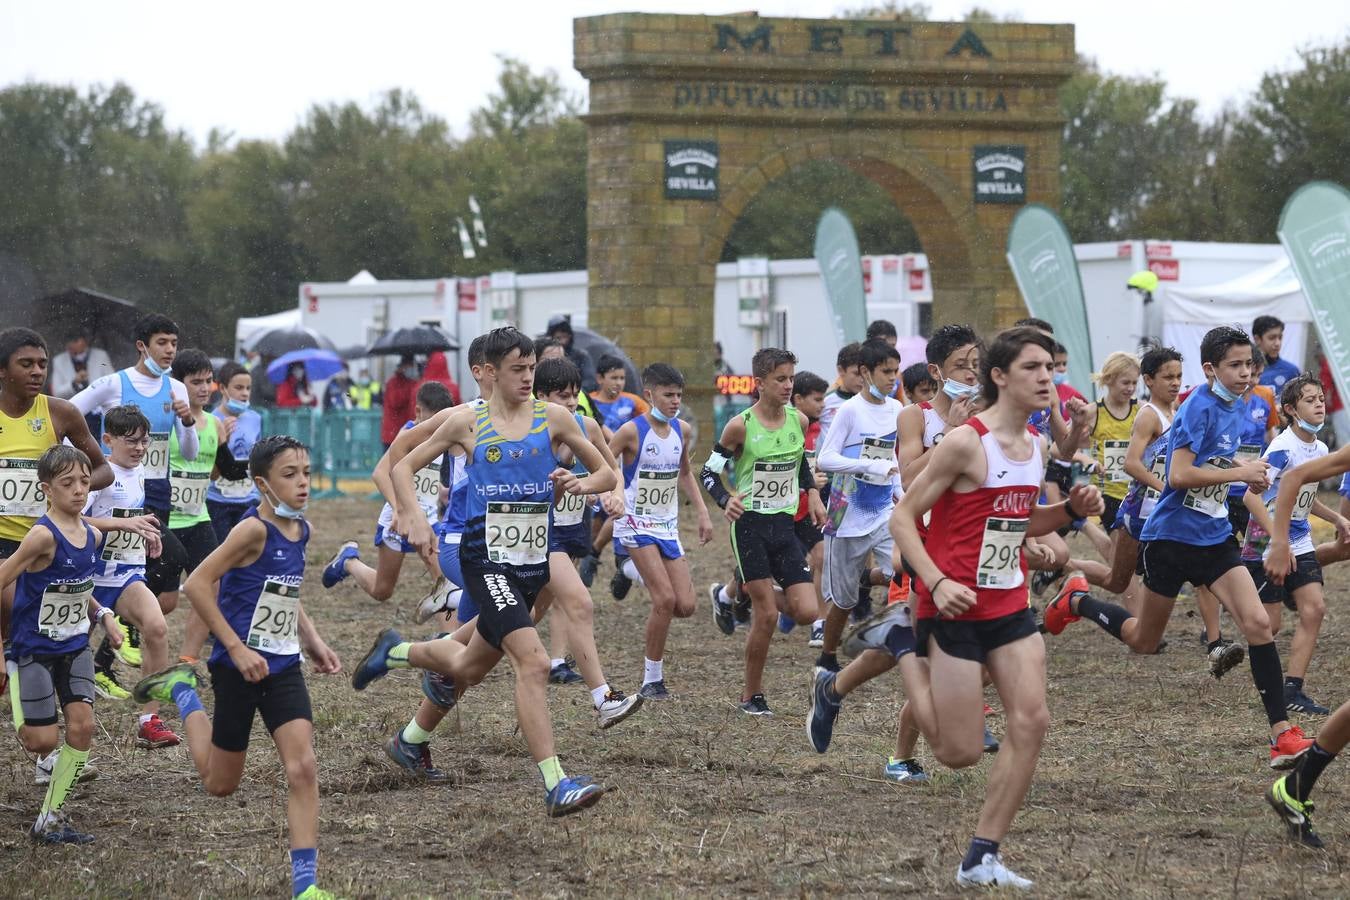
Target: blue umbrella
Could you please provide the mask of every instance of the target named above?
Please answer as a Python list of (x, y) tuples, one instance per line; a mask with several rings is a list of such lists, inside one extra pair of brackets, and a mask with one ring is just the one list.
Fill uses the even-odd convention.
[(285, 380), (289, 368), (297, 363), (304, 365), (307, 378), (311, 381), (318, 381), (332, 377), (345, 367), (343, 359), (331, 350), (315, 348), (306, 348), (292, 351), (284, 354), (273, 361), (266, 370), (268, 378), (276, 385)]

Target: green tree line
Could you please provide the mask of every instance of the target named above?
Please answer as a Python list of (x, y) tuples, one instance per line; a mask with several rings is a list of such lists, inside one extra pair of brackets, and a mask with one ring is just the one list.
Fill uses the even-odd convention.
[[(392, 90), (370, 104), (315, 105), (282, 141), (237, 140), (216, 131), (200, 147), (166, 121), (163, 109), (121, 84), (87, 90), (36, 82), (0, 89), (0, 305), (5, 306), (78, 284), (99, 289), (192, 323), (192, 341), (219, 351), (229, 348), (235, 319), (292, 306), (301, 280), (344, 280), (363, 267), (383, 279), (585, 268), (586, 262), (586, 137), (579, 100), (562, 87), (555, 73), (537, 73), (518, 60), (503, 59), (496, 90), (474, 114), (462, 138), (406, 91)], [(1191, 100), (1171, 97), (1163, 80), (1104, 74), (1087, 59), (1060, 92), (1064, 118), (1062, 214), (1076, 241), (1106, 241), (1130, 237), (1273, 242), (1279, 210), (1294, 187), (1315, 177), (1350, 183), (1350, 42), (1302, 50), (1297, 68), (1267, 74), (1252, 97), (1206, 121)], [(878, 186), (836, 165), (813, 163), (782, 176), (758, 196), (727, 239), (724, 259), (753, 254), (787, 258), (811, 255), (815, 220), (825, 206), (838, 205), (851, 215), (865, 252), (903, 252), (922, 249), (903, 213)], [(471, 193), (484, 208), (490, 242), (473, 261), (461, 259), (455, 216), (466, 216)], [(921, 17), (924, 8), (889, 6), (856, 14)]]

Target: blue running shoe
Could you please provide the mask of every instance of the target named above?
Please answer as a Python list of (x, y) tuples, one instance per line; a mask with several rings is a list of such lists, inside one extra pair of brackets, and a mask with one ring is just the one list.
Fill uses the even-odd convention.
[(833, 687), (837, 673), (815, 668), (812, 678), (810, 710), (806, 719), (807, 735), (813, 749), (818, 753), (826, 753), (831, 742), (833, 726), (842, 705), (842, 700), (833, 696)]
[(929, 776), (919, 763), (914, 759), (900, 760), (890, 757), (883, 770), (883, 775), (887, 780), (907, 784), (922, 784), (929, 782)]
[(599, 556), (594, 554), (583, 557), (578, 566), (579, 575), (584, 585), (589, 589), (593, 584), (600, 562)]
[(352, 676), (352, 685), (355, 690), (363, 690), (371, 683), (389, 672), (388, 657), (390, 650), (395, 646), (403, 642), (402, 636), (395, 630), (391, 628), (380, 632), (371, 648), (355, 667)]
[(782, 612), (779, 612), (777, 626), (780, 632), (786, 634), (791, 632), (796, 626), (796, 621)]
[(428, 700), (441, 709), (447, 711), (453, 708), (457, 703), (455, 687), (453, 679), (430, 670), (424, 670), (421, 686), (423, 694)]
[(653, 682), (647, 682), (642, 685), (639, 690), (637, 696), (645, 700), (659, 701), (671, 699), (671, 695), (664, 683), (664, 679)]
[(52, 813), (45, 817), (45, 822), (40, 825), (35, 824), (30, 833), (33, 839), (39, 843), (51, 845), (62, 844), (88, 844), (94, 842), (95, 838), (92, 834), (81, 832), (73, 828), (68, 817), (63, 813)]
[(354, 541), (348, 541), (343, 544), (335, 555), (324, 567), (321, 579), (323, 585), (326, 589), (330, 589), (346, 578), (348, 574), (345, 568), (346, 561), (350, 559), (359, 559), (359, 545)]
[(572, 684), (583, 682), (584, 678), (574, 669), (569, 661), (565, 661), (551, 668), (548, 679), (549, 684)]
[(560, 817), (584, 810), (595, 804), (607, 790), (584, 775), (577, 778), (565, 778), (546, 794), (546, 809), (550, 817)]
[(385, 750), (390, 759), (405, 770), (428, 781), (437, 782), (446, 782), (450, 776), (433, 766), (428, 743), (414, 744), (405, 740), (400, 732), (395, 734), (385, 743)]
[(984, 730), (983, 741), (983, 752), (987, 754), (994, 753), (998, 753), (1000, 749), (1000, 742), (992, 732), (986, 727)]

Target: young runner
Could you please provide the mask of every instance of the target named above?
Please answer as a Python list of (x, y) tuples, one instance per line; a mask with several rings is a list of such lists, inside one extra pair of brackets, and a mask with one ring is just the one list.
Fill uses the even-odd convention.
[(58, 709), (65, 722), (65, 735), (39, 815), (30, 832), (40, 843), (91, 843), (94, 836), (75, 830), (62, 809), (88, 761), (94, 730), (93, 662), (87, 645), (91, 619), (105, 615), (94, 599), (94, 577), (104, 536), (80, 518), (89, 492), (91, 467), (88, 457), (78, 449), (58, 444), (47, 449), (37, 460), (36, 477), (49, 508), (0, 566), (0, 586), (16, 586), (11, 633), (5, 651), (14, 724), (23, 749), (42, 757), (59, 748)]
[(1090, 595), (1085, 578), (1071, 577), (1045, 611), (1044, 624), (1048, 633), (1057, 634), (1082, 614), (1139, 654), (1155, 653), (1183, 583), (1208, 587), (1227, 608), (1246, 638), (1253, 680), (1266, 711), (1270, 729), (1270, 766), (1287, 769), (1313, 742), (1287, 720), (1279, 653), (1271, 637), (1269, 620), (1248, 570), (1241, 564), (1226, 501), (1230, 483), (1240, 480), (1261, 494), (1270, 486), (1266, 466), (1261, 460), (1234, 461), (1243, 425), (1243, 411), (1238, 401), (1251, 383), (1251, 341), (1243, 331), (1225, 326), (1208, 331), (1201, 345), (1202, 365), (1214, 384), (1199, 386), (1178, 411), (1170, 430), (1164, 491), (1141, 531), (1144, 593), (1139, 616)]
[(600, 388), (589, 395), (593, 405), (602, 423), (613, 432), (648, 411), (649, 405), (645, 399), (625, 390), (626, 382), (626, 373), (623, 360), (616, 356), (604, 355), (596, 362)]
[[(516, 675), (516, 705), (519, 724), (546, 784), (546, 809), (551, 816), (567, 815), (595, 804), (606, 789), (588, 778), (567, 779), (555, 753), (546, 695), (549, 658), (533, 626), (530, 613), (541, 588), (548, 582), (548, 512), (558, 493), (597, 494), (612, 490), (617, 479), (565, 409), (533, 398), (534, 344), (516, 329), (507, 327), (491, 331), (484, 345), (485, 369), (495, 386), (487, 404), (453, 411), (430, 439), (415, 448), (394, 467), (395, 504), (400, 521), (409, 520), (407, 539), (420, 549), (432, 546), (431, 530), (415, 511), (412, 473), (446, 451), (458, 449), (468, 459), (467, 518), (459, 559), (466, 591), (479, 608), (475, 632), (467, 647), (448, 639), (407, 644), (392, 628), (383, 631), (353, 673), (352, 686), (360, 691), (393, 668), (429, 668), (450, 677), (457, 687), (478, 683), (506, 654)], [(591, 474), (581, 480), (556, 463), (560, 447), (567, 446)]]
[[(750, 595), (753, 611), (745, 652), (745, 681), (739, 709), (750, 715), (773, 715), (763, 695), (763, 671), (778, 612), (785, 612), (799, 623), (812, 622), (818, 609), (809, 572), (793, 524), (799, 490), (807, 491), (812, 520), (822, 526), (826, 515), (803, 447), (807, 417), (787, 404), (792, 394), (796, 357), (785, 349), (765, 348), (753, 355), (752, 368), (759, 397), (755, 404), (727, 423), (699, 478), (732, 524), (732, 541), (744, 593)], [(713, 615), (719, 629), (728, 634), (725, 624), (733, 609), (714, 598)], [(733, 462), (737, 493), (728, 492), (720, 477), (728, 462)], [(781, 595), (774, 592), (774, 581), (783, 589)]]
[(936, 395), (942, 388), (942, 383), (933, 379), (927, 362), (919, 362), (906, 367), (901, 374), (901, 378), (905, 393), (909, 399), (911, 405), (932, 401)]
[(851, 343), (841, 348), (836, 355), (836, 379), (834, 387), (826, 394), (819, 421), (821, 435), (827, 432), (836, 412), (848, 400), (864, 389), (863, 380), (859, 370), (861, 343)]
[[(189, 348), (176, 353), (171, 370), (174, 379), (183, 383), (188, 393), (190, 413), (195, 421), (198, 447), (192, 459), (184, 457), (176, 431), (170, 435), (169, 449), (170, 501), (169, 529), (185, 549), (184, 571), (189, 574), (220, 544), (205, 504), (210, 484), (218, 468), (218, 458), (228, 466), (235, 464), (231, 453), (218, 453), (219, 448), (226, 445), (229, 436), (223, 421), (208, 412), (206, 408), (215, 389), (215, 375), (210, 358), (203, 351)], [(166, 614), (177, 606), (177, 586), (161, 596), (160, 602)]]
[(650, 596), (652, 604), (645, 631), (644, 672), (639, 696), (649, 700), (663, 700), (671, 697), (664, 680), (664, 651), (672, 617), (687, 618), (694, 613), (695, 599), (689, 568), (679, 537), (679, 507), (682, 492), (696, 507), (700, 543), (705, 546), (713, 536), (711, 521), (685, 451), (683, 425), (677, 417), (684, 390), (684, 377), (670, 365), (658, 363), (646, 367), (642, 376), (649, 407), (642, 415), (618, 428), (609, 445), (614, 458), (621, 463), (625, 493), (625, 514), (615, 517), (614, 541), (632, 560)]
[(252, 388), (251, 374), (239, 363), (231, 361), (222, 365), (215, 376), (222, 395), (214, 414), (221, 421), (226, 439), (225, 446), (217, 452), (216, 465), (218, 476), (212, 480), (207, 492), (206, 505), (218, 542), (222, 542), (247, 511), (259, 502), (259, 494), (247, 472), (249, 453), (261, 436), (261, 415), (250, 407)]
[(334, 896), (316, 887), (319, 798), (311, 701), (301, 665), (301, 652), (308, 656), (316, 672), (335, 675), (342, 668), (338, 656), (325, 644), (303, 607), (301, 599), (309, 526), (302, 516), (309, 497), (310, 469), (308, 448), (291, 436), (277, 435), (260, 440), (250, 452), (249, 469), (263, 499), (189, 577), (185, 587), (191, 605), (217, 639), (208, 665), (215, 702), (213, 716), (207, 716), (196, 690), (197, 678), (191, 664), (179, 664), (140, 680), (133, 691), (138, 702), (174, 702), (185, 725), (191, 758), (207, 793), (221, 798), (233, 794), (242, 780), (254, 718), (261, 715), (285, 770), (293, 896), (313, 900)]
[(1260, 383), (1274, 388), (1277, 392), (1281, 392), (1285, 383), (1299, 375), (1300, 371), (1299, 366), (1280, 357), (1285, 327), (1284, 323), (1277, 317), (1269, 315), (1257, 316), (1252, 325), (1252, 337), (1257, 350), (1262, 353), (1265, 364), (1265, 370), (1260, 377)]
[[(1140, 361), (1130, 354), (1118, 351), (1109, 355), (1093, 378), (1104, 397), (1094, 405), (1090, 438), (1093, 458), (1097, 464), (1096, 481), (1105, 501), (1105, 510), (1098, 521), (1109, 534), (1115, 530), (1118, 510), (1126, 494), (1130, 478), (1124, 467), (1135, 420), (1140, 408), (1135, 399), (1140, 373)], [(1105, 558), (1112, 558), (1115, 538), (1111, 538), (1104, 547), (1096, 548)]]
[[(1028, 430), (1029, 415), (1053, 402), (1053, 340), (1035, 328), (1015, 328), (1001, 333), (989, 348), (982, 365), (982, 395), (991, 405), (964, 425), (947, 432), (895, 510), (891, 522), (900, 553), (916, 572), (916, 652), (927, 656), (928, 666), (906, 653), (900, 664), (915, 718), (938, 760), (955, 768), (973, 765), (983, 756), (983, 665), (987, 668), (1004, 704), (1008, 730), (988, 779), (985, 800), (972, 842), (955, 876), (959, 885), (1030, 888), (1033, 884), (1005, 867), (998, 849), (1029, 787), (1049, 720), (1045, 699), (1045, 649), (1029, 606), (1022, 546), (1025, 537), (1046, 534), (1076, 518), (1101, 513), (1100, 493), (1091, 485), (1074, 486), (1067, 502), (1047, 507), (1037, 505), (1045, 467), (1041, 443)], [(918, 527), (930, 511), (929, 540), (926, 544)]]

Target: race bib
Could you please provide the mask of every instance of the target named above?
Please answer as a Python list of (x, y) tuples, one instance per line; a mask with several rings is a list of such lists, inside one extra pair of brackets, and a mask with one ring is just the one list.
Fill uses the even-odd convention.
[(435, 510), (438, 506), (440, 494), (440, 466), (439, 461), (422, 468), (414, 473), (414, 484), (417, 502), (424, 510)]
[(817, 473), (816, 463), (817, 457), (817, 451), (813, 449), (811, 450), (805, 450), (804, 455), (810, 470), (812, 476), (815, 477)]
[(553, 507), (553, 524), (560, 527), (573, 526), (580, 524), (583, 520), (585, 511), (588, 504), (588, 495), (564, 493)]
[(168, 474), (169, 442), (170, 432), (152, 432), (149, 436), (150, 442), (143, 461), (144, 471), (144, 477), (148, 479), (164, 479)]
[(254, 486), (251, 479), (239, 479), (235, 480), (223, 479), (218, 479), (215, 483), (217, 490), (224, 499), (231, 500), (244, 500), (251, 497)]
[[(1141, 515), (1148, 516), (1160, 498), (1161, 492), (1151, 487), (1145, 487), (1141, 504)], [(1166, 484), (1166, 458), (1160, 454), (1154, 461), (1150, 469), (1151, 473), (1162, 483)]]
[(170, 472), (170, 497), (171, 511), (191, 518), (199, 517), (204, 509), (206, 491), (210, 481), (210, 472), (187, 472), (175, 470)]
[(749, 495), (744, 507), (751, 512), (782, 509), (792, 504), (795, 493), (796, 472), (799, 464), (792, 462), (771, 462), (761, 460), (754, 462)]
[(44, 590), (39, 613), (37, 632), (40, 636), (56, 641), (64, 641), (89, 632), (88, 604), (93, 594), (94, 584), (91, 577), (83, 581), (74, 583), (58, 583), (50, 585)]
[(45, 495), (39, 485), (37, 474), (37, 460), (21, 458), (0, 458), (0, 515), (31, 517), (40, 517), (46, 513), (47, 507)]
[(283, 656), (297, 655), (300, 651), (298, 632), (298, 617), (300, 597), (300, 586), (289, 585), (268, 577), (264, 583), (259, 595), (246, 637), (246, 644), (249, 648), (274, 655)]
[(677, 517), (677, 490), (678, 470), (657, 471), (638, 469), (636, 481), (636, 488), (633, 515), (663, 520), (670, 520)]
[[(101, 559), (107, 562), (136, 566), (144, 566), (146, 562), (145, 543), (142, 534), (129, 531), (109, 531), (105, 538)], [(132, 518), (145, 514), (143, 509), (113, 508), (110, 517), (114, 519)]]
[[(869, 461), (890, 461), (892, 465), (896, 463), (895, 450), (895, 441), (886, 439), (865, 438), (860, 449), (859, 459)], [(857, 480), (874, 485), (885, 485), (890, 484), (891, 479), (889, 474), (882, 476), (875, 476), (868, 474), (857, 475)]]
[(1125, 470), (1126, 455), (1129, 445), (1129, 440), (1104, 440), (1102, 444), (1102, 477), (1103, 483), (1124, 483), (1130, 480)]
[(1302, 485), (1299, 490), (1294, 508), (1291, 515), (1291, 519), (1300, 520), (1305, 520), (1310, 516), (1313, 506), (1317, 499), (1317, 490), (1318, 486), (1316, 482), (1309, 482)]
[(548, 503), (489, 502), (487, 506), (486, 525), (486, 540), (489, 562), (520, 566), (539, 565), (547, 562), (548, 548)]
[(1024, 581), (1021, 566), (1021, 549), (1030, 519), (989, 518), (986, 522), (981, 543), (979, 562), (976, 575), (976, 586), (980, 588), (1006, 589), (1016, 587)]
[(1234, 459), (1239, 464), (1256, 460), (1260, 458), (1262, 454), (1262, 447), (1258, 444), (1248, 444), (1244, 443), (1239, 445), (1234, 455)]
[[(1228, 515), (1227, 499), (1230, 483), (1225, 482), (1188, 490), (1183, 499), (1184, 507), (1201, 513), (1215, 519), (1225, 519)], [(1217, 457), (1214, 462), (1203, 465), (1200, 469), (1212, 471), (1223, 470), (1233, 467), (1231, 462)]]

